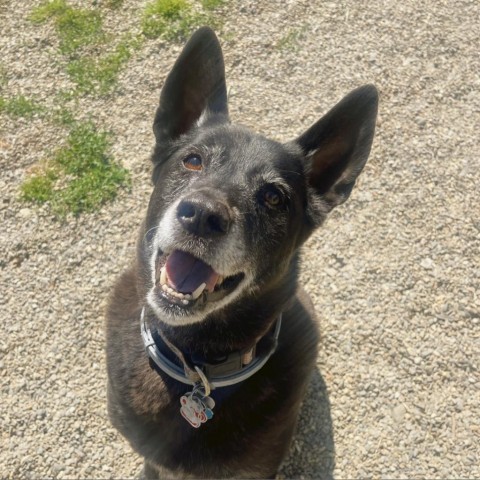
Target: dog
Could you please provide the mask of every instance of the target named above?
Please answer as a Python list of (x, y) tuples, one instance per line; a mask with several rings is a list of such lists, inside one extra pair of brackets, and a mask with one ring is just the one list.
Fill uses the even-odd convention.
[(230, 122), (222, 50), (213, 30), (203, 26), (192, 35), (166, 79), (154, 119), (153, 190), (138, 239), (136, 259), (117, 281), (109, 302), (106, 321), (109, 416), (113, 424), (144, 459), (143, 475), (148, 478), (274, 478), (290, 445), (302, 400), (317, 358), (319, 335), (313, 305), (299, 283), (299, 248), (332, 210), (348, 197), (369, 156), (375, 128), (378, 99), (376, 88), (370, 84), (356, 89), (295, 140), (283, 145)]

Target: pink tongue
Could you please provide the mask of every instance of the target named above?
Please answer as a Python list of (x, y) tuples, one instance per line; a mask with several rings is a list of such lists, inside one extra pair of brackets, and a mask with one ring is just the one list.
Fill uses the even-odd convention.
[(182, 293), (193, 293), (202, 283), (206, 283), (208, 292), (213, 290), (219, 276), (209, 265), (189, 254), (175, 249), (169, 256), (166, 263), (166, 270), (168, 278), (168, 283), (176, 290)]

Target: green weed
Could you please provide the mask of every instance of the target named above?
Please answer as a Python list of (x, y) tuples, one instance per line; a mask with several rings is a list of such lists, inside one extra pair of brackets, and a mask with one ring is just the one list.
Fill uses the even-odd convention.
[(0, 113), (5, 113), (12, 116), (30, 118), (37, 114), (44, 113), (45, 109), (40, 105), (36, 101), (29, 99), (22, 95), (19, 95), (8, 99), (0, 96)]
[(191, 4), (185, 0), (157, 0), (147, 5), (144, 11), (141, 23), (142, 33), (148, 38), (155, 38), (162, 37), (168, 40), (184, 38), (190, 34), (193, 29), (204, 24), (212, 24), (213, 19), (206, 11), (202, 11), (193, 8)]
[(103, 166), (87, 172), (81, 176), (73, 179), (66, 188), (60, 191), (57, 197), (52, 199), (52, 203), (54, 211), (62, 216), (70, 212), (77, 215), (83, 212), (91, 212), (96, 210), (103, 204), (114, 199), (118, 192), (119, 187), (128, 183), (128, 174), (125, 170), (118, 166)]
[[(79, 48), (91, 45), (97, 46), (107, 39), (102, 30), (102, 19), (99, 10), (91, 10), (75, 8), (67, 4), (65, 0), (50, 0), (42, 4), (31, 12), (30, 19), (34, 22), (41, 23), (53, 18), (55, 23), (56, 31), (60, 40), (60, 51), (67, 56), (67, 72), (78, 87), (76, 94), (93, 92), (103, 94), (108, 93), (116, 82), (120, 70), (131, 56), (133, 50), (139, 46), (139, 41), (130, 38), (119, 43), (112, 53), (98, 57), (91, 55), (86, 56), (77, 54)], [(124, 0), (108, 0), (106, 6), (116, 8), (122, 4)]]
[[(68, 74), (77, 87), (73, 94), (63, 92), (58, 98), (57, 106), (49, 112), (35, 102), (20, 96), (12, 99), (0, 98), (0, 111), (13, 115), (30, 116), (43, 111), (47, 119), (70, 130), (66, 145), (56, 151), (48, 161), (31, 173), (21, 188), (21, 197), (26, 201), (40, 203), (48, 202), (55, 214), (64, 215), (70, 212), (77, 215), (85, 211), (94, 211), (102, 204), (115, 198), (119, 189), (131, 185), (128, 171), (115, 163), (108, 153), (110, 139), (108, 133), (98, 130), (91, 122), (77, 123), (72, 112), (65, 107), (65, 102), (74, 99), (78, 93), (83, 94), (92, 93), (105, 94), (111, 91), (116, 83), (119, 73), (134, 51), (140, 47), (143, 39), (162, 37), (168, 40), (184, 38), (195, 28), (204, 24), (215, 24), (211, 11), (223, 4), (226, 0), (154, 0), (145, 7), (141, 20), (142, 37), (128, 37), (119, 42), (112, 52), (96, 57), (78, 53), (82, 47), (91, 46), (97, 47), (107, 40), (102, 30), (102, 19), (99, 11), (72, 7), (64, 0), (48, 0), (31, 12), (30, 20), (36, 23), (53, 21), (60, 41), (60, 52), (66, 56)], [(105, 6), (113, 9), (121, 6), (124, 0), (106, 0)], [(0, 86), (4, 85), (3, 76), (3, 69), (0, 76)]]
[(57, 175), (53, 169), (49, 168), (42, 169), (38, 169), (36, 173), (25, 181), (21, 186), (21, 195), (24, 200), (30, 202), (41, 204), (51, 200), (54, 194), (54, 184), (57, 179)]
[(97, 43), (103, 39), (102, 26), (102, 20), (100, 15), (97, 11), (84, 9), (79, 9), (71, 7), (63, 0), (52, 0), (42, 4), (31, 12), (30, 16), (30, 20), (36, 23), (41, 23), (54, 17), (56, 30), (60, 40), (60, 49), (62, 53), (71, 54), (81, 47)]
[(108, 133), (97, 130), (91, 122), (75, 124), (70, 133), (65, 147), (59, 149), (43, 168), (34, 173), (21, 187), (21, 196), (26, 201), (41, 203), (50, 202), (54, 212), (62, 216), (70, 212), (77, 215), (83, 212), (93, 211), (106, 202), (116, 197), (119, 187), (124, 187), (130, 185), (130, 179), (127, 170), (114, 163), (107, 152), (110, 145)]
[(73, 114), (70, 110), (63, 106), (59, 106), (53, 110), (50, 117), (52, 122), (55, 124), (66, 127), (70, 127), (70, 128), (74, 126), (76, 122)]
[(21, 95), (10, 98), (5, 98), (0, 95), (0, 113), (4, 113), (8, 115), (18, 117), (31, 118), (36, 115), (39, 115), (46, 120), (62, 126), (71, 127), (75, 124), (75, 120), (71, 111), (57, 103), (57, 106), (49, 110), (35, 100), (29, 99)]
[(100, 94), (106, 94), (113, 88), (116, 83), (119, 74), (123, 66), (130, 58), (134, 50), (140, 46), (140, 42), (135, 39), (128, 39), (119, 43), (113, 52), (99, 58), (85, 57), (72, 60), (67, 64), (67, 72), (72, 80), (77, 84), (77, 89), (79, 93), (86, 93), (97, 92)]
[(190, 8), (189, 4), (184, 0), (156, 0), (146, 6), (145, 14), (149, 16), (155, 16), (163, 19), (172, 21), (177, 19), (182, 16), (183, 13)]
[(160, 36), (165, 35), (172, 30), (172, 23), (178, 23), (187, 13), (190, 9), (190, 7), (185, 0), (156, 0), (145, 7), (141, 23), (142, 31), (147, 38), (156, 38)]
[(109, 147), (108, 136), (107, 132), (101, 132), (97, 131), (93, 124), (89, 122), (87, 123), (81, 123), (75, 126), (70, 133), (68, 139), (68, 148), (60, 149), (57, 153), (55, 159), (55, 163), (62, 166), (65, 173), (77, 176), (80, 176), (86, 172), (104, 165), (106, 160), (106, 151)]
[(56, 17), (63, 15), (68, 8), (69, 8), (65, 1), (66, 0), (52, 0), (50, 1), (46, 1), (37, 7), (33, 9), (29, 16), (30, 20), (35, 23), (42, 23), (51, 18)]

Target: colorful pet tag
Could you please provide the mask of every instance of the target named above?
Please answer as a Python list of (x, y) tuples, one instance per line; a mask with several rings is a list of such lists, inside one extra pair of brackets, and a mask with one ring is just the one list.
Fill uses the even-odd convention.
[(187, 393), (180, 398), (181, 407), (180, 411), (182, 415), (193, 428), (199, 428), (203, 422), (204, 423), (213, 417), (213, 410), (215, 403), (211, 397), (205, 395), (202, 387), (196, 385), (192, 391)]

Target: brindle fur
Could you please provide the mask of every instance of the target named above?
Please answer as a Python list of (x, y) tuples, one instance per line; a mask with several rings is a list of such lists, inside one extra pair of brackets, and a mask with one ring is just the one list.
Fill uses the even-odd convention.
[[(317, 357), (318, 333), (312, 303), (298, 283), (298, 248), (323, 221), (328, 212), (347, 198), (368, 157), (373, 136), (378, 96), (372, 85), (356, 90), (294, 142), (283, 145), (229, 124), (221, 49), (212, 30), (203, 27), (188, 43), (166, 82), (154, 126), (157, 141), (154, 155), (154, 189), (145, 221), (140, 230), (136, 260), (118, 280), (110, 299), (107, 315), (108, 404), (111, 421), (145, 460), (144, 476), (150, 478), (273, 478), (287, 451), (294, 431), (301, 402)], [(206, 144), (205, 151), (214, 151), (217, 144), (225, 157), (224, 164), (204, 179), (213, 195), (221, 191), (222, 197), (245, 214), (241, 219), (234, 219), (242, 233), (243, 248), (248, 250), (255, 281), (228, 305), (189, 325), (176, 326), (159, 318), (146, 303), (147, 294), (152, 287), (151, 256), (152, 237), (168, 205), (178, 196), (195, 190), (195, 182), (182, 180), (185, 172), (179, 170), (178, 151), (199, 143)], [(151, 369), (140, 335), (139, 318), (144, 305), (149, 322), (161, 330), (183, 352), (200, 352), (205, 355), (224, 353), (249, 347), (270, 328), (281, 312), (283, 319), (277, 350), (261, 370), (240, 385), (215, 390), (212, 394), (217, 403), (213, 418), (198, 429), (193, 428), (181, 417), (179, 400), (189, 387)], [(258, 185), (251, 181), (252, 171), (275, 172), (291, 186), (288, 208), (281, 212), (266, 211), (258, 202)], [(212, 241), (211, 250), (221, 256), (221, 248)]]

